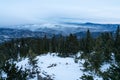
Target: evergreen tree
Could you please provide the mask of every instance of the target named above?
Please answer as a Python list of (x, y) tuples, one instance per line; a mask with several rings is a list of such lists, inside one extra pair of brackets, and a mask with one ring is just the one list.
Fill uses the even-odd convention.
[(29, 60), (29, 64), (33, 66), (35, 66), (37, 60), (35, 60), (36, 55), (37, 56), (30, 48), (29, 50), (29, 55), (28, 53)]
[(85, 41), (85, 50), (86, 48), (85, 53), (89, 53), (92, 52), (93, 48), (94, 43), (93, 45), (93, 39), (89, 30), (87, 30)]
[(79, 44), (76, 36), (72, 34), (71, 34), (66, 38), (65, 45), (65, 53), (66, 51), (67, 55), (70, 55), (78, 52), (79, 50)]
[(25, 57), (27, 55), (29, 48), (27, 44), (26, 43), (25, 39), (22, 38), (20, 41), (20, 53), (22, 57), (24, 56)]
[(51, 39), (51, 48), (52, 52), (57, 52), (57, 39), (55, 35), (53, 35), (53, 37)]
[(103, 53), (104, 57), (105, 62), (106, 61), (110, 61), (111, 59), (111, 54), (113, 50), (113, 45), (114, 47), (113, 42), (113, 40), (112, 33), (106, 32), (107, 33), (102, 33), (102, 37), (103, 45), (102, 47), (103, 51), (104, 55)]
[(6, 80), (26, 80), (27, 78), (27, 74), (28, 76), (27, 71), (22, 71), (22, 68), (18, 69), (18, 67), (16, 67), (16, 64), (10, 63), (7, 61), (3, 67), (2, 65), (1, 71), (4, 71), (7, 75), (7, 76)]
[(106, 72), (102, 73), (102, 75), (104, 80), (119, 80), (120, 78), (120, 64), (116, 65), (112, 65)]
[(65, 40), (63, 36), (61, 34), (60, 37), (58, 39), (58, 51), (60, 54), (61, 56), (65, 51)]
[(49, 50), (49, 39), (48, 41), (46, 34), (43, 39), (43, 45), (44, 51), (46, 54)]
[(115, 39), (115, 44), (114, 45), (115, 49), (114, 53), (115, 51), (115, 57), (117, 62), (119, 62), (120, 60), (120, 29), (118, 25), (116, 32)]
[(118, 48), (120, 47), (120, 27), (118, 26), (116, 31), (115, 38), (115, 47)]

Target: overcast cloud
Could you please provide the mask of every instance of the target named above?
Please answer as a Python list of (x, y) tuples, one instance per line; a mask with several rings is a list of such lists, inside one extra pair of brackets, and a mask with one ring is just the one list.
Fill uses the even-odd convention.
[(53, 21), (62, 17), (67, 18), (75, 18), (86, 21), (87, 22), (91, 22), (108, 23), (120, 23), (120, 0), (0, 0), (0, 25), (11, 25), (22, 24), (39, 23), (45, 20), (52, 21)]

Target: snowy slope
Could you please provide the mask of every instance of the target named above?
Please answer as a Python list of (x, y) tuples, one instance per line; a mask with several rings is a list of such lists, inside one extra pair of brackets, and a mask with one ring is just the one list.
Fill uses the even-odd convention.
[[(84, 60), (81, 60), (77, 63), (74, 62), (74, 58), (69, 57), (65, 58), (58, 57), (55, 53), (49, 54), (51, 53), (49, 53), (44, 55), (38, 56), (35, 58), (39, 61), (37, 61), (38, 70), (40, 71), (39, 75), (43, 76), (41, 77), (46, 77), (48, 75), (54, 80), (81, 80), (80, 77), (84, 74), (88, 74), (90, 73), (85, 73), (82, 71), (83, 67)], [(23, 70), (25, 70), (25, 68), (30, 69), (33, 67), (29, 65), (28, 62), (28, 58), (25, 58), (25, 59), (19, 62), (17, 62), (17, 66), (22, 67), (23, 67)], [(97, 77), (99, 76), (94, 75), (94, 79), (96, 80), (99, 79), (97, 80), (102, 80), (102, 78)], [(29, 80), (37, 80), (37, 77), (36, 77), (32, 79)]]

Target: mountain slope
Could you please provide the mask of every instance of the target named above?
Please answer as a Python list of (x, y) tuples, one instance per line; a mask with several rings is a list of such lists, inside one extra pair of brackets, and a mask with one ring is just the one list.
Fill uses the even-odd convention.
[(70, 22), (72, 23), (68, 22), (63, 22), (59, 23), (49, 23), (33, 24), (23, 25), (11, 26), (4, 28), (0, 28), (0, 42), (8, 40), (12, 38), (30, 37), (43, 37), (44, 35), (48, 35), (46, 36), (50, 37), (54, 34), (57, 35), (61, 34), (65, 36), (69, 35), (71, 33), (76, 35), (80, 37), (84, 37), (85, 35), (84, 33), (89, 29), (92, 33), (93, 36), (96, 37), (102, 32), (114, 32), (116, 29), (118, 25), (119, 24), (104, 24), (88, 23), (76, 23)]

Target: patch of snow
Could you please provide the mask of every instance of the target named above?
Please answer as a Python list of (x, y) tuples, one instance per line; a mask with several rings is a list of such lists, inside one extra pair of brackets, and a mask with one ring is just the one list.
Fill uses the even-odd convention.
[(1, 73), (2, 78), (7, 78), (7, 74), (3, 71)]
[(103, 80), (103, 78), (101, 77), (99, 77), (95, 75), (94, 78), (94, 80)]
[[(54, 79), (57, 80), (74, 80), (79, 79), (80, 76), (83, 75), (83, 71), (82, 73), (80, 70), (79, 64), (77, 64), (75, 63), (73, 58), (63, 58), (56, 56), (52, 56), (49, 54), (41, 56), (39, 56), (37, 57), (38, 61), (38, 65), (41, 69), (43, 73), (44, 70), (48, 75), (50, 75), (54, 76)], [(54, 66), (55, 65), (57, 66)]]
[(115, 56), (115, 54), (113, 53), (111, 54), (112, 64), (116, 65)]
[(115, 57), (114, 53), (111, 53), (111, 59), (112, 59), (111, 63), (105, 63), (101, 66), (100, 70), (103, 72), (108, 70), (111, 66), (112, 65), (116, 65)]
[[(73, 57), (69, 57), (63, 58), (56, 55), (58, 54), (54, 53), (49, 53), (47, 54), (41, 55), (36, 57), (37, 61), (37, 64), (35, 64), (39, 67), (37, 67), (40, 72), (39, 75), (43, 77), (43, 78), (48, 76), (48, 75), (54, 80), (81, 80), (80, 77), (84, 75), (82, 74), (87, 74), (87, 73), (82, 71), (81, 69), (85, 68), (83, 66), (83, 62), (84, 64), (85, 60), (79, 60), (78, 63), (75, 63), (74, 59)], [(18, 66), (23, 68), (24, 71), (26, 69), (24, 68), (31, 69), (32, 65), (31, 67), (28, 62), (30, 61), (28, 60), (30, 59), (26, 58), (21, 61), (16, 63), (17, 65)], [(97, 76), (93, 77), (96, 79), (94, 80), (103, 80)], [(37, 80), (37, 74), (36, 77), (32, 79), (28, 79), (31, 80)], [(79, 54), (78, 55), (79, 57)]]
[(101, 66), (100, 70), (103, 72), (108, 70), (106, 69), (109, 69), (111, 65), (112, 64), (106, 63), (105, 63)]
[(14, 62), (17, 64), (15, 65), (19, 67), (19, 70), (22, 66), (22, 70), (28, 69), (32, 68), (31, 67), (28, 62), (29, 62), (29, 59), (28, 58), (24, 58), (26, 59), (22, 59), (22, 60), (18, 62)]

